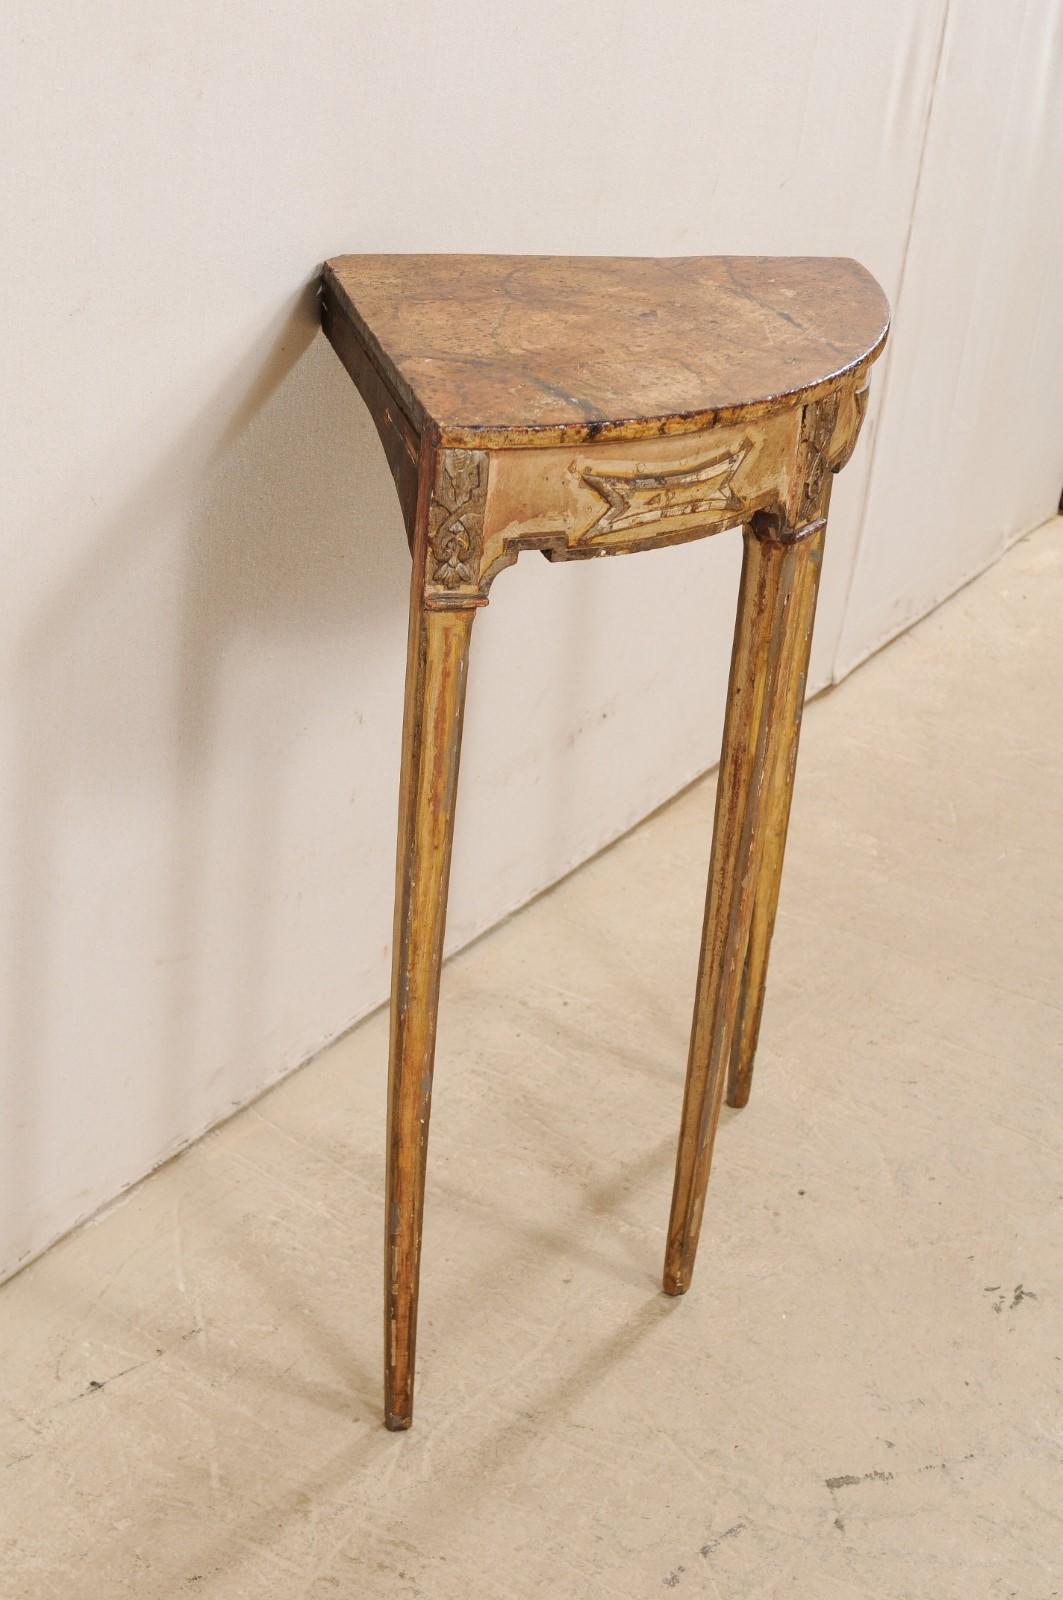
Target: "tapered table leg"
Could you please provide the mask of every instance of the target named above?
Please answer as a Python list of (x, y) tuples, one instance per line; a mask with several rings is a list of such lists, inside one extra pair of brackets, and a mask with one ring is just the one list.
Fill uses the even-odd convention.
[(388, 1109), (385, 1259), (385, 1421), (389, 1429), (408, 1429), (412, 1420), (417, 1306), (427, 1146), (439, 988), (472, 610), (427, 610), (416, 579), (411, 601), (402, 758), (392, 985)]
[(778, 786), (790, 780), (795, 707), (801, 699), (823, 542), (821, 529), (789, 543), (747, 528), (719, 778), (705, 917), (664, 1273), (664, 1291), (679, 1295), (689, 1287), (696, 1254), (717, 1122), (738, 1018), (746, 960), (768, 834), (779, 815)]
[(787, 671), (787, 690), (782, 712), (782, 730), (776, 742), (775, 768), (768, 781), (768, 802), (761, 861), (757, 882), (740, 1001), (730, 1055), (726, 1102), (737, 1109), (748, 1104), (764, 1000), (769, 953), (776, 915), (791, 805), (821, 565), (823, 533), (813, 536), (802, 574), (802, 593), (798, 596), (792, 640), (793, 660)]

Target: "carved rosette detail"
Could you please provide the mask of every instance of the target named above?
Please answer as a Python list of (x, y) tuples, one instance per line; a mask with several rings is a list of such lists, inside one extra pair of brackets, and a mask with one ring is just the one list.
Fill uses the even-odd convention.
[(429, 509), (429, 529), (428, 583), (451, 591), (478, 584), (482, 554), (484, 514), (488, 479), (488, 458), (485, 452), (466, 450), (449, 450), (439, 453), (435, 483)]

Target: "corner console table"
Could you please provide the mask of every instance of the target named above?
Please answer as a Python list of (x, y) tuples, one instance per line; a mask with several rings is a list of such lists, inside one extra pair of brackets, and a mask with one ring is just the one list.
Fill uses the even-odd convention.
[(867, 406), (869, 368), (886, 343), (889, 309), (875, 280), (853, 260), (829, 258), (642, 258), (350, 255), (326, 263), (320, 297), (324, 330), (368, 406), (395, 481), (412, 554), (392, 982), (386, 1195), (385, 1422), (394, 1430), (411, 1424), (422, 1217), (437, 1011), (468, 653), (473, 621), (497, 574), (531, 548), (558, 562), (643, 551), (741, 527), (744, 547), (701, 951), (664, 1270), (664, 1291), (683, 1294), (691, 1282), (722, 1095), (738, 1107), (748, 1101), (783, 855), (832, 477), (849, 460)]

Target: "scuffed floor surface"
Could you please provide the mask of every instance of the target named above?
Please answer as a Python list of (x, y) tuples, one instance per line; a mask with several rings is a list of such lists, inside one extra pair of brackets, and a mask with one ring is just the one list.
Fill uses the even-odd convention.
[(1063, 552), (1058, 521), (1024, 542), (994, 569), (809, 710), (758, 1073), (749, 1109), (723, 1115), (696, 1282), (684, 1301), (658, 1293), (713, 797), (706, 781), (447, 967), (430, 1169), (417, 1421), (406, 1437), (383, 1431), (379, 1398), (385, 1018), (379, 1015), (0, 1290), (0, 1593), (4, 1599), (393, 1600), (649, 1597), (1043, 1600), (1063, 1594), (1063, 1074), (1060, 1069), (1063, 872)]

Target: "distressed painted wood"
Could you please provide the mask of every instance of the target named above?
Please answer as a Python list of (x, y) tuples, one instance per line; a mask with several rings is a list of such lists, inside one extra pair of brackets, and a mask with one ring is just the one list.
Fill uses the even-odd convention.
[(411, 590), (400, 792), (390, 1031), (385, 1226), (385, 1422), (390, 1429), (403, 1429), (411, 1424), (421, 1235), (440, 975), (450, 867), (472, 610), (433, 611), (423, 604), (423, 581), (415, 581)]
[[(747, 529), (720, 770), (706, 907), (664, 1273), (664, 1289), (678, 1295), (688, 1288), (695, 1260), (723, 1088), (736, 1036), (743, 1035), (743, 981), (758, 895), (767, 903), (782, 864), (765, 846), (778, 813), (784, 806), (794, 770), (789, 751), (797, 751), (792, 721), (803, 687), (823, 549), (823, 524), (799, 539), (783, 543), (771, 530)], [(774, 898), (761, 915), (774, 915)]]
[(667, 1292), (686, 1291), (694, 1263), (724, 1084), (734, 1105), (748, 1098), (784, 850), (832, 476), (852, 454), (866, 409), (868, 372), (887, 338), (888, 310), (877, 284), (857, 263), (841, 259), (347, 256), (326, 264), (322, 282), (322, 325), (370, 410), (395, 481), (411, 547), (412, 571), (400, 805), (390, 1047), (386, 1226), (385, 1421), (394, 1430), (412, 1422), (420, 1248), (437, 1011), (469, 642), (473, 617), (498, 573), (529, 548), (559, 561), (643, 551), (742, 527), (744, 554), (702, 943), (664, 1275)]
[[(793, 658), (786, 666), (786, 690), (773, 740), (774, 760), (766, 775), (766, 803), (762, 829), (763, 838), (737, 1014), (729, 1056), (727, 1099), (732, 1108), (742, 1108), (748, 1103), (765, 993), (769, 951), (774, 928), (790, 812), (820, 576), (823, 538), (822, 531), (810, 545), (804, 581), (790, 598), (791, 616), (785, 620)], [(864, 389), (860, 417), (867, 397)]]
[(820, 565), (817, 560), (810, 575), (800, 614), (800, 630), (794, 642), (794, 660), (780, 717), (781, 726), (775, 742), (775, 762), (767, 778), (767, 802), (763, 831), (763, 852), (758, 874), (739, 1004), (728, 1069), (727, 1102), (734, 1108), (744, 1107), (749, 1100), (765, 992), (769, 952), (775, 922), (795, 772), (814, 619)]

